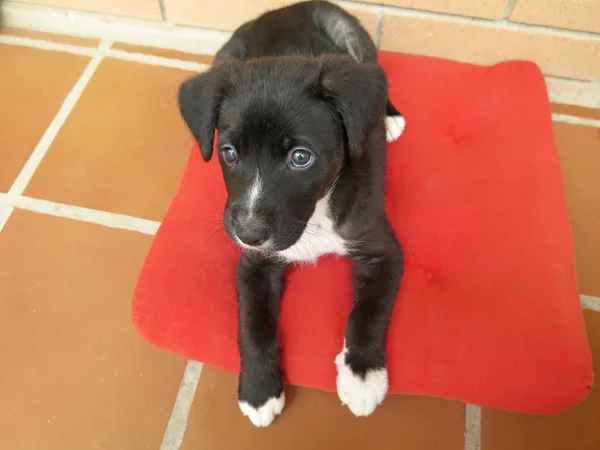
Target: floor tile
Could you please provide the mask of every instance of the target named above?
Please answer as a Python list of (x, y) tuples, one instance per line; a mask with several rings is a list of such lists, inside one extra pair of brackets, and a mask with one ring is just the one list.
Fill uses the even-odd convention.
[(336, 394), (304, 388), (286, 387), (286, 405), (283, 414), (268, 428), (256, 428), (239, 411), (236, 400), (237, 376), (205, 365), (202, 372), (183, 444), (182, 450), (229, 450), (233, 449), (258, 450), (339, 450), (395, 450), (402, 448), (413, 450), (463, 450), (463, 441), (465, 406), (459, 403), (425, 397), (405, 396), (389, 396), (370, 418), (356, 418), (340, 402)]
[(600, 109), (588, 108), (577, 106), (570, 105), (566, 104), (551, 104), (553, 113), (570, 115), (585, 118), (591, 119), (600, 120)]
[(509, 29), (505, 27), (492, 27), (476, 21), (465, 21), (457, 22), (435, 17), (409, 17), (404, 15), (386, 14), (380, 48), (385, 50), (438, 57), (476, 64), (489, 65), (508, 60), (526, 60), (536, 62), (544, 74), (576, 79), (596, 80), (600, 73), (600, 43), (578, 35), (563, 36), (538, 30), (534, 28)]
[(600, 128), (589, 127), (564, 123), (555, 122), (553, 127), (556, 141), (558, 146), (563, 172), (567, 202), (573, 235), (578, 276), (581, 293), (600, 297), (600, 160)]
[(214, 55), (195, 54), (153, 47), (143, 46), (117, 42), (111, 47), (112, 49), (135, 53), (140, 53), (149, 55), (194, 62), (211, 65), (214, 59)]
[(0, 165), (0, 192), (6, 192), (13, 182), (60, 108), (65, 98), (84, 70), (91, 58), (66, 53), (42, 50), (20, 46), (0, 44), (0, 59), (2, 66), (0, 73), (0, 131), (0, 147), (2, 154), (2, 161)]
[(26, 191), (26, 195), (64, 203), (156, 220), (161, 220), (179, 183), (193, 140), (179, 113), (176, 97), (179, 84), (193, 73), (180, 70), (108, 58), (102, 62), (39, 167)]
[(588, 31), (597, 33), (600, 32), (600, 3), (596, 0), (556, 0), (549, 2), (546, 0), (518, 0), (509, 19), (514, 22), (521, 22), (558, 28), (563, 28)]
[(158, 449), (177, 393), (186, 362), (154, 348), (142, 341), (133, 330), (130, 320), (130, 301), (138, 274), (152, 238), (142, 234), (16, 210), (0, 234), (0, 285), (3, 291), (0, 306), (0, 340), (4, 345), (0, 357), (0, 395), (3, 413), (0, 417), (0, 433), (3, 449), (42, 450), (88, 449)]
[(18, 2), (30, 3), (73, 10), (87, 11), (126, 16), (161, 21), (162, 17), (158, 0), (129, 0), (125, 1), (121, 0), (23, 0), (15, 0)]
[[(482, 450), (596, 450), (600, 448), (600, 429), (597, 424), (600, 416), (600, 391), (594, 389), (586, 400), (574, 408), (564, 413), (550, 416), (527, 416), (498, 411), (488, 410), (483, 410), (482, 427)], [(588, 334), (595, 362), (595, 374), (597, 380), (600, 376), (600, 312), (585, 311), (585, 315)]]
[(101, 42), (97, 39), (78, 37), (49, 33), (39, 31), (10, 27), (4, 27), (0, 26), (0, 35), (5, 35), (47, 41), (54, 43), (90, 47), (95, 47)]
[(506, 0), (462, 0), (458, 1), (438, 0), (362, 0), (369, 3), (382, 4), (395, 6), (414, 9), (419, 9), (453, 14), (454, 15), (459, 15), (495, 19), (500, 19), (506, 6)]

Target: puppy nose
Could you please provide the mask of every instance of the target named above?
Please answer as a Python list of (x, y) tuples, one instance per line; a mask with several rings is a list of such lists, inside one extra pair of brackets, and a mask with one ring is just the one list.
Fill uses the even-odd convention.
[(236, 235), (240, 241), (247, 245), (257, 247), (265, 243), (269, 237), (269, 229), (265, 226), (261, 224), (257, 223), (240, 223), (235, 226), (235, 231)]

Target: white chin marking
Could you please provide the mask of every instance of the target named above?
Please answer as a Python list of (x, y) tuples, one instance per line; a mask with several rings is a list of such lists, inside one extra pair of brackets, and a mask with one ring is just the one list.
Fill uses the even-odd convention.
[(256, 408), (243, 401), (238, 402), (240, 408), (244, 416), (247, 416), (256, 427), (265, 427), (270, 425), (277, 415), (281, 414), (285, 403), (285, 396), (283, 392), (280, 397), (272, 397), (264, 404), (260, 407)]
[(386, 368), (377, 369), (368, 371), (364, 379), (359, 375), (355, 374), (345, 362), (346, 348), (337, 356), (335, 361), (338, 373), (337, 378), (337, 389), (338, 395), (344, 405), (348, 407), (355, 416), (367, 416), (371, 414), (379, 404), (381, 404), (385, 397), (388, 389), (388, 376)]
[(386, 139), (388, 143), (394, 142), (396, 140), (401, 136), (405, 128), (406, 122), (403, 116), (397, 115), (399, 116), (387, 116), (385, 120), (386, 122)]

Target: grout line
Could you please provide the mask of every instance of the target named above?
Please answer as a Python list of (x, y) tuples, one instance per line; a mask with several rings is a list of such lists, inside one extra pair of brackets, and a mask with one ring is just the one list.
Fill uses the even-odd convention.
[(108, 57), (129, 61), (139, 62), (144, 64), (167, 67), (199, 72), (207, 70), (210, 66), (205, 64), (198, 63), (191, 61), (187, 61), (157, 56), (138, 53), (134, 53), (118, 50), (109, 50), (106, 55)]
[(552, 113), (552, 120), (557, 122), (561, 122), (580, 125), (589, 126), (593, 127), (600, 128), (600, 120), (591, 119), (563, 114)]
[(99, 45), (96, 53), (85, 69), (80, 77), (66, 97), (61, 107), (30, 156), (23, 168), (13, 183), (8, 193), (10, 197), (14, 198), (22, 194), (62, 126), (73, 109), (78, 100), (103, 58), (106, 51), (110, 46), (111, 42), (103, 40)]
[(600, 79), (596, 80), (592, 79), (592, 80), (573, 78), (564, 76), (554, 75), (546, 75), (546, 78), (549, 78), (558, 81), (562, 81), (578, 83), (584, 84), (599, 83), (600, 83)]
[(378, 14), (378, 17), (376, 29), (375, 42), (376, 48), (379, 50), (384, 28), (385, 16), (384, 12), (381, 9)]
[(592, 310), (598, 312), (600, 312), (600, 297), (591, 296), (587, 295), (580, 295), (580, 300), (583, 308), (586, 309)]
[(480, 450), (481, 446), (481, 407), (475, 405), (467, 404), (465, 412), (465, 422), (464, 445), (464, 450)]
[(27, 38), (8, 35), (0, 35), (0, 44), (4, 44), (25, 46), (45, 50), (66, 52), (68, 53), (87, 56), (92, 56), (97, 52), (97, 48), (79, 46), (67, 44), (62, 44), (44, 40)]
[(0, 193), (0, 231), (1, 231), (11, 215), (14, 208), (10, 203), (10, 199), (7, 194)]
[(187, 363), (176, 399), (161, 445), (160, 450), (178, 450), (181, 446), (187, 425), (188, 419), (203, 366), (202, 363), (189, 360)]
[(1, 231), (7, 222), (12, 213), (14, 209), (12, 206), (6, 205), (0, 205), (0, 231)]
[(565, 78), (546, 75), (545, 79), (549, 97), (552, 102), (559, 103), (571, 104), (589, 108), (600, 108), (600, 83), (596, 82)]
[(486, 26), (494, 29), (535, 32), (565, 38), (587, 39), (594, 41), (600, 41), (600, 33), (577, 30), (571, 30), (559, 28), (554, 28), (545, 26), (481, 18), (432, 11), (420, 10), (403, 7), (391, 6), (350, 1), (346, 0), (333, 0), (332, 2), (346, 8), (357, 9), (372, 12), (385, 11), (383, 13), (417, 19), (430, 19), (446, 22), (451, 22), (472, 25)]
[(517, 3), (517, 0), (509, 0), (506, 6), (502, 16), (502, 20), (505, 21), (509, 21), (513, 11)]
[(160, 225), (160, 222), (131, 216), (76, 206), (63, 204), (45, 200), (23, 196), (19, 196), (13, 199), (13, 204), (15, 208), (21, 209), (44, 214), (96, 224), (108, 227), (133, 231), (149, 235), (155, 235)]
[(167, 22), (169, 21), (168, 18), (165, 4), (164, 0), (158, 0), (158, 2), (161, 14), (163, 20)]
[[(108, 49), (103, 56), (122, 60), (138, 62), (146, 64), (200, 72), (208, 69), (209, 65), (194, 62), (139, 53), (129, 52), (120, 50)], [(0, 35), (0, 43), (12, 45), (17, 45), (46, 50), (64, 52), (72, 54), (89, 56), (92, 57), (97, 53), (97, 49), (65, 44), (56, 43), (49, 41), (11, 36)]]

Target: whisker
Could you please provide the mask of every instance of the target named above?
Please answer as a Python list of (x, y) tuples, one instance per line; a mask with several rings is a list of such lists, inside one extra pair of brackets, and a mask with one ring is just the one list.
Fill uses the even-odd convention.
[(224, 227), (222, 227), (220, 228), (215, 231), (208, 237), (207, 241), (211, 240), (216, 234), (222, 231), (224, 231)]

